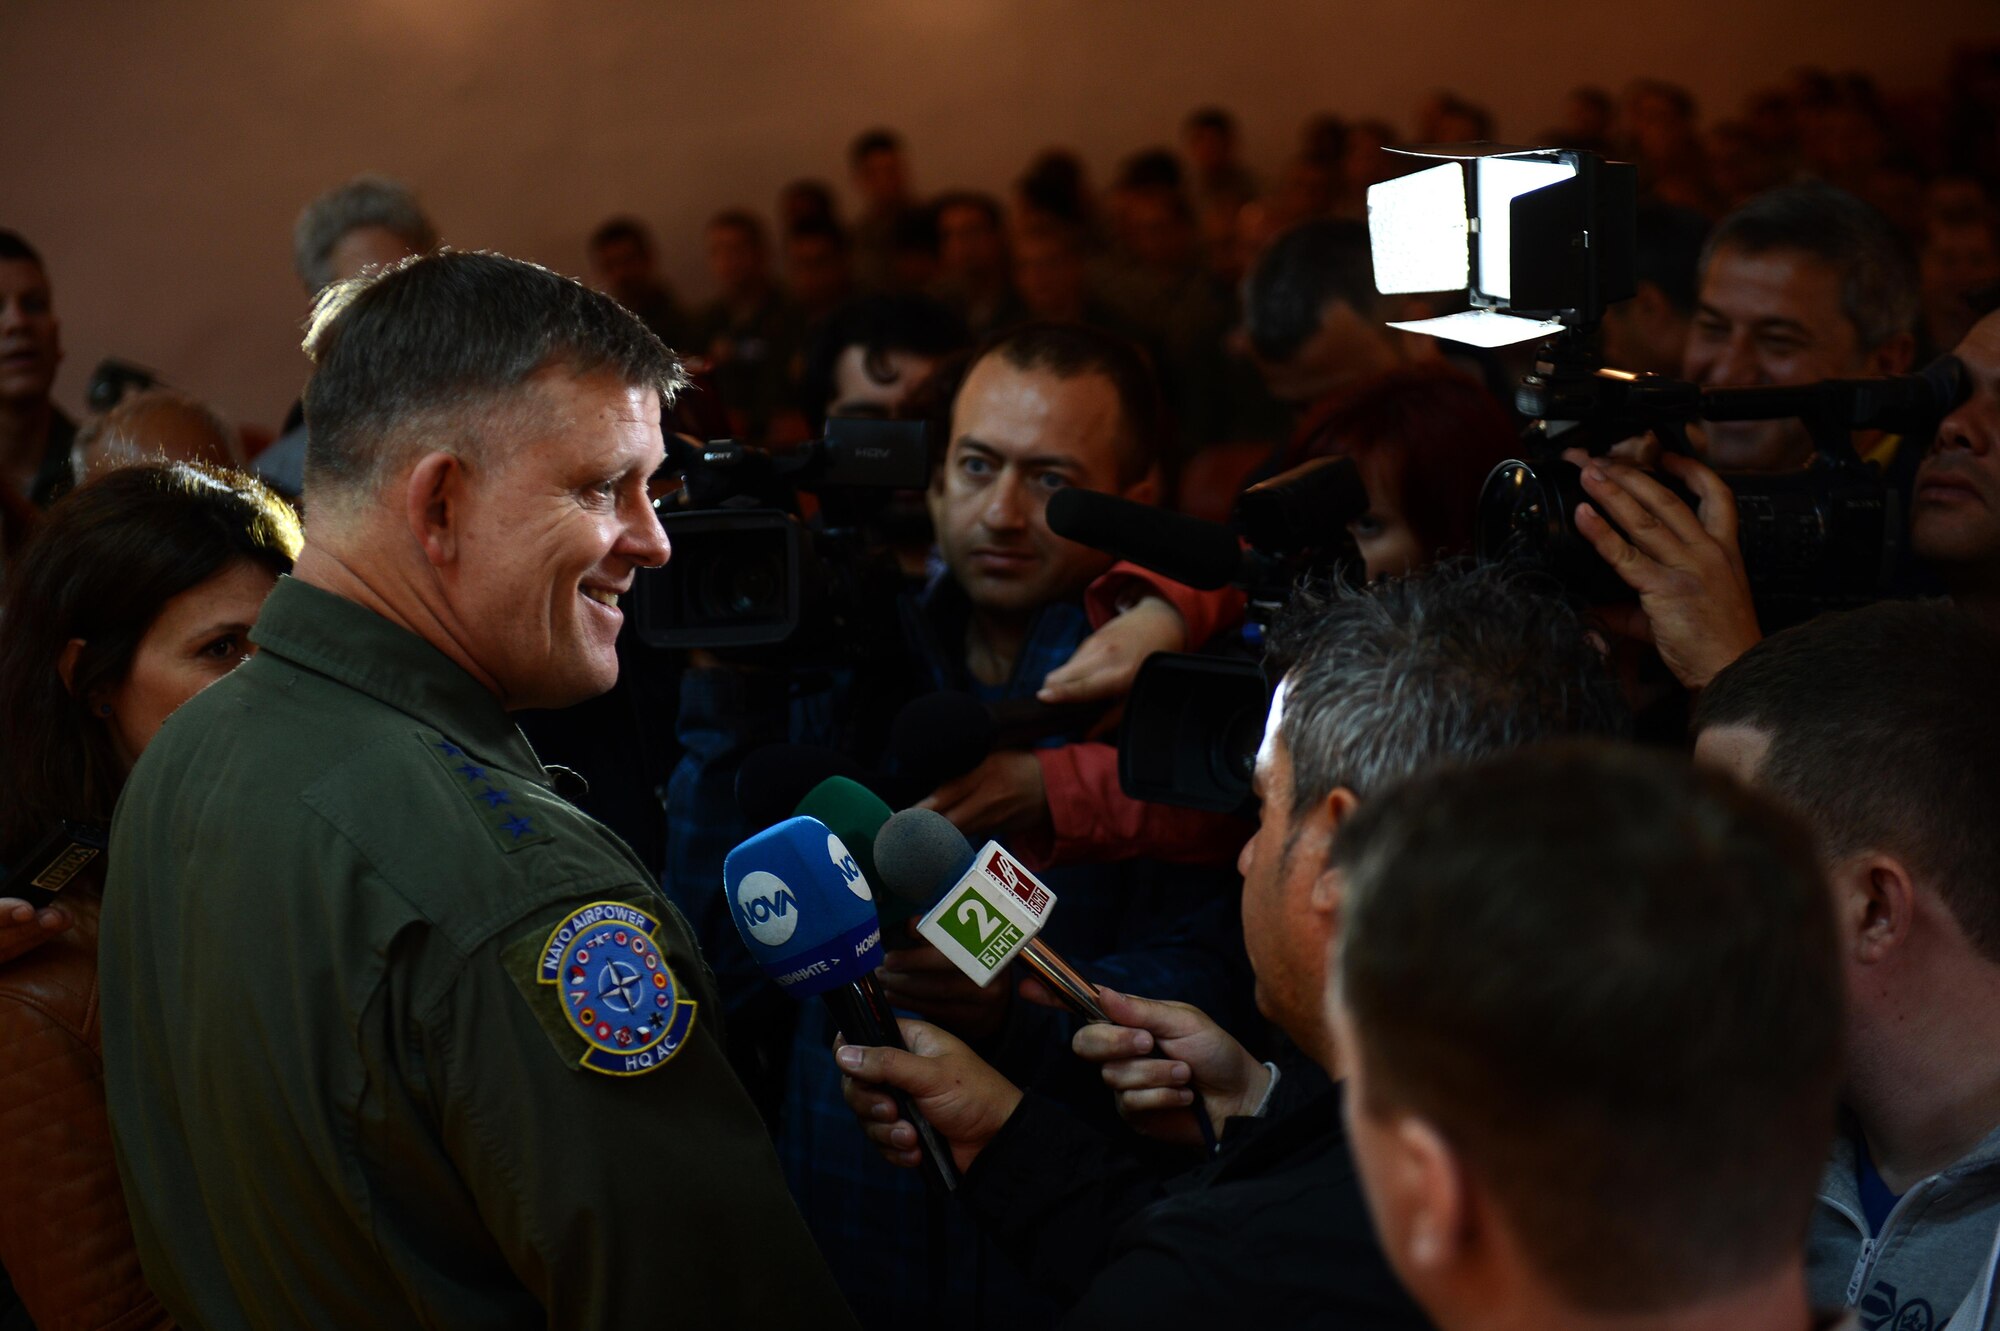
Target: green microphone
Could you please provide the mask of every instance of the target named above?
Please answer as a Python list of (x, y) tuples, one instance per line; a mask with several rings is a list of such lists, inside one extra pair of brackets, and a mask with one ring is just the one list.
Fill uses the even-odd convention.
[(917, 941), (908, 928), (908, 920), (928, 909), (929, 902), (908, 902), (885, 890), (873, 856), (876, 836), (893, 813), (887, 803), (865, 786), (845, 776), (831, 776), (814, 786), (797, 804), (792, 815), (813, 817), (826, 825), (847, 847), (873, 889), (883, 929), (883, 942), (886, 947), (908, 947)]

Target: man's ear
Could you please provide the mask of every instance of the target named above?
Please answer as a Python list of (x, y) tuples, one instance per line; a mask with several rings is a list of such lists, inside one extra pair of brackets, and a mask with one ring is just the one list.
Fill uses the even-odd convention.
[[(1358, 796), (1349, 788), (1340, 785), (1330, 793), (1318, 812), (1326, 825), (1313, 829), (1312, 835), (1323, 837), (1328, 847), (1343, 821), (1352, 814), (1359, 804)], [(1318, 910), (1337, 913), (1344, 894), (1344, 878), (1333, 866), (1330, 859), (1315, 879), (1312, 891), (1312, 905)]]
[(81, 653), (86, 647), (86, 640), (79, 638), (70, 638), (59, 653), (56, 663), (56, 669), (60, 680), (66, 692), (74, 696), (75, 692), (74, 681), (75, 670)]
[(453, 454), (439, 451), (423, 455), (412, 468), (405, 482), (406, 524), (434, 568), (456, 563), (460, 554), (466, 474), (463, 462)]
[(1399, 1119), (1394, 1132), (1393, 1185), (1401, 1195), (1406, 1260), (1414, 1271), (1436, 1275), (1447, 1270), (1458, 1260), (1466, 1244), (1469, 1203), (1466, 1174), (1447, 1140), (1431, 1123), (1414, 1115)]
[(1917, 887), (1909, 870), (1900, 860), (1873, 851), (1846, 857), (1828, 868), (1834, 895), (1842, 949), (1858, 964), (1874, 965), (1887, 961), (1912, 934), (1917, 906)]

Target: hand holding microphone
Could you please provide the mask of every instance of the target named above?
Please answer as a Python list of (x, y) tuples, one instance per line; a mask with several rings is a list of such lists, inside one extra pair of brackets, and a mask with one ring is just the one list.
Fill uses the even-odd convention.
[[(1056, 902), (1052, 891), (994, 841), (976, 852), (950, 822), (932, 811), (916, 807), (892, 816), (883, 826), (876, 843), (876, 859), (884, 879), (902, 899), (934, 900), (916, 930), (974, 983), (988, 985), (1018, 958), (1031, 970), (1045, 992), (1090, 1023), (1116, 1022), (1101, 1004), (1101, 992), (1037, 936)], [(1204, 1145), (1214, 1147), (1213, 1123), (1203, 1099), (1191, 1096), (1177, 1106)]]
[[(901, 1047), (901, 1031), (872, 974), (882, 958), (881, 931), (872, 890), (859, 863), (839, 837), (815, 817), (795, 816), (759, 833), (732, 849), (724, 862), (725, 891), (733, 918), (752, 957), (774, 982), (796, 998), (823, 997), (846, 1039), (863, 1044)], [(956, 1188), (957, 1174), (948, 1151), (916, 1110), (904, 1105), (901, 1117), (913, 1124), (932, 1178), (947, 1191)]]
[(1022, 1100), (1022, 1092), (952, 1034), (922, 1021), (904, 1020), (900, 1023), (906, 1049), (841, 1044), (834, 1055), (843, 1072), (843, 1098), (862, 1124), (865, 1134), (890, 1164), (914, 1169), (923, 1162), (920, 1134), (907, 1116), (912, 1107), (948, 1145), (954, 1167), (962, 1173), (1006, 1122)]
[[(1138, 998), (1099, 986), (1096, 996), (1109, 1022), (1085, 1024), (1073, 1036), (1072, 1049), (1083, 1060), (1100, 1065), (1102, 1079), (1112, 1090), (1121, 1116), (1136, 1131), (1168, 1143), (1192, 1146), (1208, 1144), (1190, 1110), (1198, 1094), (1211, 1123), (1253, 1112), (1270, 1088), (1271, 1071), (1200, 1009), (1185, 1003)], [(1028, 999), (1055, 1007), (1060, 1001), (1033, 982), (1024, 982), (1021, 993)]]

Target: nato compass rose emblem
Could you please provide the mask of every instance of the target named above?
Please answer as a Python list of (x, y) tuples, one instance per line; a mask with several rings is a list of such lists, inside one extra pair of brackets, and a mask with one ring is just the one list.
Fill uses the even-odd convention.
[(538, 982), (557, 987), (567, 1022), (586, 1042), (579, 1066), (608, 1075), (631, 1076), (651, 1071), (674, 1058), (693, 1028), (697, 1004), (687, 998), (656, 942), (660, 921), (640, 909), (619, 902), (597, 902), (576, 911), (555, 928), (541, 952)]

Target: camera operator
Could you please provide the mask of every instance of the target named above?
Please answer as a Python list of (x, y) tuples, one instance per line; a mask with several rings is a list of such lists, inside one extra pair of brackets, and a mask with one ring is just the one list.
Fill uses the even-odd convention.
[[(1719, 476), (1692, 458), (1666, 454), (1661, 465), (1696, 496), (1694, 510), (1637, 467), (1615, 458), (1588, 459), (1573, 450), (1591, 503), (1577, 509), (1577, 529), (1639, 595), (1638, 607), (1599, 611), (1619, 630), (1651, 640), (1682, 685), (1697, 690), (1761, 638), (1738, 541), (1735, 499)], [(1983, 318), (1953, 352), (1966, 368), (1971, 395), (1942, 420), (1934, 440), (1915, 471), (1910, 516), (1910, 548), (1925, 569), (1937, 577), (1964, 611), (2000, 628), (2000, 311)]]
[(106, 1091), (137, 1242), (160, 1300), (185, 1323), (209, 1326), (612, 1325), (654, 1319), (668, 1306), (698, 1325), (850, 1321), (784, 1187), (767, 1138), (721, 1051), (717, 991), (690, 933), (627, 846), (560, 797), (509, 713), (602, 694), (617, 678), (618, 597), (669, 552), (646, 491), (664, 456), (659, 412), (684, 381), (673, 355), (612, 299), (532, 265), (490, 254), (440, 253), (335, 286), (319, 301), (308, 336), (312, 540), (258, 617), (258, 655), (175, 714), (138, 761), (117, 806), (101, 936)]
[[(1703, 247), (1698, 301), (1682, 364), (1682, 377), (1706, 387), (1803, 385), (1831, 378), (1854, 378), (1903, 373), (1912, 367), (1920, 305), (1915, 263), (1906, 243), (1880, 213), (1853, 196), (1824, 184), (1808, 183), (1767, 190), (1718, 222)], [(1800, 421), (1704, 422), (1705, 460), (1719, 471), (1787, 471), (1804, 466), (1813, 456), (1812, 440)], [(1905, 448), (1893, 437), (1856, 438), (1862, 458), (1877, 461), (1891, 477), (1908, 477), (1921, 447)]]
[(1817, 619), (1772, 635), (1718, 675), (1699, 701), (1696, 756), (1764, 789), (1797, 811), (1812, 829), (1828, 874), (1848, 997), (1843, 1124), (1821, 1183), (1808, 1255), (1812, 1293), (1822, 1303), (1859, 1306), (1869, 1326), (1941, 1326), (1984, 1272), (2000, 1210), (2000, 900), (1993, 891), (2000, 851), (2000, 721), (1991, 700), (2000, 672), (2000, 637), (1947, 603), (1888, 602)]
[(1098, 1064), (1135, 1127), (1179, 1143), (1193, 1136), (1187, 1107), (1197, 1093), (1222, 1133), (1220, 1152), (1164, 1186), (1140, 1159), (1030, 1089), (1026, 1094), (959, 1040), (924, 1022), (903, 1023), (911, 1052), (841, 1047), (847, 1103), (886, 1159), (915, 1164), (915, 1134), (879, 1086), (900, 1086), (951, 1145), (963, 1175), (960, 1197), (1035, 1279), (1068, 1304), (1068, 1326), (1422, 1326), (1422, 1320), (1390, 1277), (1365, 1216), (1339, 1118), (1340, 1092), (1327, 1081), (1344, 1063), (1325, 1026), (1331, 948), (1343, 918), (1341, 886), (1328, 861), (1336, 833), (1357, 808), (1405, 776), (1434, 764), (1466, 761), (1548, 736), (1618, 729), (1623, 711), (1579, 620), (1562, 603), (1496, 571), (1449, 566), (1322, 599), (1303, 594), (1290, 609), (1273, 651), (1285, 671), (1256, 762), (1261, 825), (1242, 851), (1244, 938), (1256, 973), (1258, 1005), (1299, 1048), (1280, 1067), (1260, 1062), (1199, 1008), (1100, 990), (1111, 1023), (1081, 1028), (1075, 1051)]
[[(1812, 1313), (1800, 1244), (1813, 1176), (1830, 1133), (1840, 1064), (1841, 981), (1826, 890), (1806, 831), (1767, 802), (1679, 760), (1623, 748), (1554, 745), (1420, 778), (1365, 805), (1341, 827), (1332, 862), (1344, 890), (1333, 1026), (1349, 1077), (1344, 1108), (1353, 1152), (1382, 1248), (1412, 1294), (1444, 1331), (1697, 1331), (1719, 1327), (1806, 1331), (1835, 1321)], [(1838, 1321), (1844, 1330), (1935, 1325), (1874, 1314)]]

